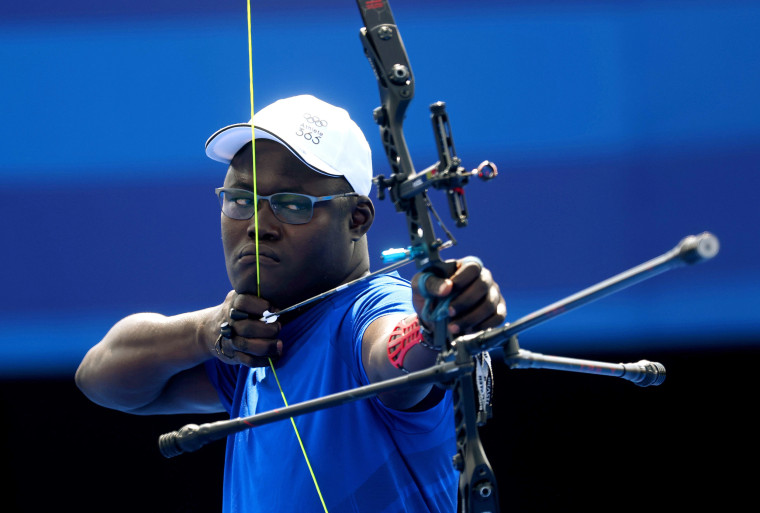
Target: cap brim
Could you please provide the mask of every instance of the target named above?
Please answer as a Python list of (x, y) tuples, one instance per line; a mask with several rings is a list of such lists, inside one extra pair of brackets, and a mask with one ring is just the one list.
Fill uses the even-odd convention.
[[(250, 124), (244, 123), (231, 125), (222, 128), (210, 136), (205, 145), (205, 151), (207, 156), (212, 159), (226, 164), (230, 163), (234, 156), (241, 148), (251, 141), (252, 132)], [(307, 161), (295, 150), (286, 142), (264, 128), (256, 126), (253, 130), (256, 140), (266, 139), (274, 141), (286, 147), (289, 151), (310, 168), (319, 173), (329, 176), (341, 176), (341, 175), (326, 172)]]

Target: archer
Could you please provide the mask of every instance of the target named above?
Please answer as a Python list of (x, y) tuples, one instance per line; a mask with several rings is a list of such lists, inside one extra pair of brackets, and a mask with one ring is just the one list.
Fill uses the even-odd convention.
[[(426, 300), (418, 289), (421, 272), (409, 283), (395, 274), (378, 276), (280, 316), (274, 323), (261, 318), (370, 273), (367, 235), (376, 214), (369, 195), (372, 176), (370, 149), (363, 134), (345, 111), (307, 95), (280, 100), (255, 115), (256, 139), (251, 142), (252, 123), (232, 125), (213, 133), (205, 148), (210, 158), (229, 164), (223, 186), (216, 191), (221, 205), (221, 232), (227, 271), (232, 289), (219, 305), (170, 317), (154, 313), (139, 313), (121, 320), (86, 355), (76, 374), (77, 385), (94, 403), (133, 414), (209, 413), (227, 411), (234, 418), (283, 407), (283, 399), (293, 403), (391, 378), (432, 365), (439, 354), (426, 325), (416, 317)], [(456, 450), (451, 392), (428, 384), (396, 391), (295, 419), (292, 426), (282, 421), (228, 437), (224, 481), (224, 511), (456, 511), (458, 475), (450, 460)], [(505, 302), (490, 273), (474, 260), (451, 262), (456, 271), (449, 277), (425, 276), (425, 296), (449, 300), (449, 333), (455, 336), (503, 324), (506, 314)], [(298, 128), (306, 119), (321, 120), (319, 145), (297, 134)]]

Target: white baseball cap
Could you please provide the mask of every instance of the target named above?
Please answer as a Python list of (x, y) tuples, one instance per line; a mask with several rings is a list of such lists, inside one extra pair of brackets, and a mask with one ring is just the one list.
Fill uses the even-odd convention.
[(279, 100), (255, 113), (254, 118), (248, 122), (226, 126), (217, 131), (207, 140), (205, 147), (207, 156), (214, 160), (228, 164), (237, 152), (252, 139), (251, 125), (254, 126), (256, 139), (268, 139), (282, 144), (312, 169), (327, 176), (344, 176), (356, 193), (369, 196), (372, 182), (371, 150), (365, 137), (358, 125), (350, 119), (348, 112), (309, 95), (301, 95)]

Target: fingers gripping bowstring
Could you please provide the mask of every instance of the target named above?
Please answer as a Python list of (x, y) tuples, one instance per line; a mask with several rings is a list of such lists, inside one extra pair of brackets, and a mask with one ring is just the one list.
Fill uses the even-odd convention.
[[(254, 206), (254, 223), (256, 266), (257, 290), (257, 296), (261, 297), (259, 255), (258, 199), (257, 192), (256, 161), (254, 113), (253, 57), (252, 44), (252, 27), (251, 4), (250, 0), (247, 0), (247, 17), (248, 39), (249, 67), (250, 110), (251, 126), (252, 163)], [(290, 418), (297, 439), (324, 511), (328, 513), (327, 508), (301, 437), (293, 417)], [(288, 403), (279, 381), (271, 358), (269, 358), (269, 364), (285, 405), (287, 407)]]

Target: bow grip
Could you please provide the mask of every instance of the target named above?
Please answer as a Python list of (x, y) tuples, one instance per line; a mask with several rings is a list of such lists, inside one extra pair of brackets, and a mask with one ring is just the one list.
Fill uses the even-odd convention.
[(427, 288), (427, 280), (432, 277), (445, 278), (452, 276), (457, 269), (457, 265), (456, 261), (440, 261), (429, 264), (422, 270), (417, 283), (418, 292), (426, 299), (422, 311), (420, 314), (420, 319), (425, 325), (433, 327), (434, 339), (434, 345), (438, 348), (444, 349), (448, 338), (447, 326), (449, 318), (448, 311), (452, 297), (440, 298), (431, 295)]

